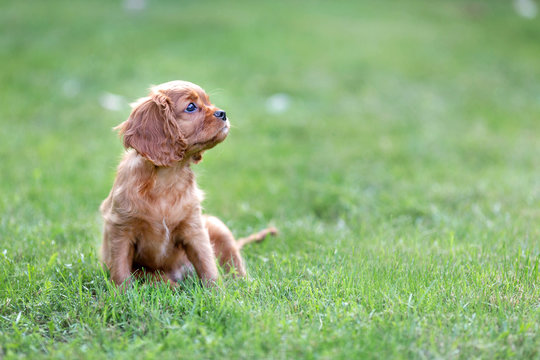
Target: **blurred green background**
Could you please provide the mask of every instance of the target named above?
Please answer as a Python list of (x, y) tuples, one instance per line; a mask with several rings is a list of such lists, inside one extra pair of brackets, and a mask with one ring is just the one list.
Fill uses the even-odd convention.
[[(117, 306), (94, 293), (107, 285), (93, 282), (100, 274), (97, 256), (100, 239), (99, 203), (107, 196), (123, 148), (111, 129), (129, 116), (129, 103), (147, 94), (150, 85), (181, 78), (202, 85), (216, 105), (226, 110), (233, 127), (227, 141), (207, 153), (195, 169), (200, 187), (206, 192), (205, 211), (219, 215), (239, 237), (271, 223), (281, 229), (281, 237), (246, 249), (245, 255), (253, 277), (286, 297), (256, 297), (251, 323), (238, 307), (236, 321), (250, 326), (238, 334), (222, 334), (210, 326), (204, 329), (222, 341), (220, 345), (190, 344), (202, 358), (215, 355), (284, 358), (291, 354), (307, 357), (385, 356), (408, 357), (538, 356), (540, 199), (540, 24), (535, 1), (415, 1), (150, 1), (3, 1), (0, 5), (0, 243), (3, 272), (0, 285), (2, 353), (70, 354), (70, 342), (108, 331), (132, 339), (137, 337), (103, 313), (103, 303)], [(68, 297), (66, 308), (54, 309), (72, 276), (90, 294), (86, 302)], [(326, 332), (318, 330), (320, 311), (330, 311), (336, 319)], [(291, 294), (287, 291), (305, 287), (318, 294), (315, 302), (299, 307), (307, 293)], [(114, 351), (98, 336), (87, 345), (95, 351)], [(249, 343), (244, 354), (224, 340), (236, 337)], [(337, 299), (355, 305), (352, 314), (335, 308)], [(273, 318), (298, 324), (285, 331), (272, 322)], [(413, 312), (407, 304), (420, 291), (424, 296)], [(194, 318), (160, 309), (187, 325)], [(80, 318), (79, 309), (95, 308), (95, 317)], [(474, 313), (481, 320), (468, 328), (464, 325)], [(127, 341), (125, 356), (139, 353)], [(331, 286), (317, 283), (321, 279), (335, 279)], [(371, 322), (374, 313), (383, 315), (380, 323)], [(79, 315), (60, 321), (70, 310)], [(202, 340), (202, 331), (189, 336)], [(231, 306), (227, 291), (223, 302)], [(82, 328), (69, 333), (74, 324)], [(249, 293), (251, 284), (240, 288)]]

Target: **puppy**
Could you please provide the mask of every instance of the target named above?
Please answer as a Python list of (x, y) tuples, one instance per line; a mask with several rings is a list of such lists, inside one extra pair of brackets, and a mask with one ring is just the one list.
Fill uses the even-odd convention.
[(202, 192), (197, 186), (190, 164), (199, 162), (202, 158), (202, 153), (223, 141), (228, 135), (230, 124), (225, 112), (211, 104), (207, 95), (200, 86), (184, 81), (172, 81), (151, 88), (150, 95), (136, 102), (128, 119), (117, 127), (127, 151), (118, 167), (116, 179), (109, 195), (99, 207), (104, 220), (104, 231), (102, 249), (102, 260), (108, 269), (115, 284), (120, 285), (131, 282), (134, 277), (140, 277), (155, 281), (165, 281), (174, 286), (193, 268), (205, 285), (211, 285), (219, 277), (215, 259), (228, 271), (234, 268), (237, 275), (244, 276), (246, 271), (239, 251), (244, 244), (254, 241), (261, 241), (267, 234), (276, 234), (276, 229), (269, 228), (243, 239), (235, 240), (230, 230), (217, 217), (201, 215)]

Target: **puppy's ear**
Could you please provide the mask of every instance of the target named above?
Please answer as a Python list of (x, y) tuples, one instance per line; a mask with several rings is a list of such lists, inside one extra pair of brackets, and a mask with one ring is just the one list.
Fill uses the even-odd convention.
[(124, 122), (115, 128), (123, 138), (124, 147), (134, 149), (157, 166), (170, 166), (183, 159), (187, 145), (175, 119), (171, 101), (164, 93), (154, 93), (149, 97), (140, 99), (135, 105), (128, 119)]

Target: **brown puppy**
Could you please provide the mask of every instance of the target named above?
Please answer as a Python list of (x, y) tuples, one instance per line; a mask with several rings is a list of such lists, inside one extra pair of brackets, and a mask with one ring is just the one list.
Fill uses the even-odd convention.
[(120, 163), (112, 190), (100, 207), (104, 222), (104, 234), (102, 248), (102, 259), (109, 270), (113, 281), (118, 285), (131, 281), (132, 276), (168, 281), (173, 286), (184, 277), (193, 267), (205, 284), (212, 284), (218, 276), (215, 258), (228, 270), (234, 266), (238, 275), (245, 276), (245, 270), (239, 250), (245, 243), (262, 240), (268, 233), (275, 234), (275, 228), (269, 228), (237, 242), (228, 228), (216, 217), (201, 215), (202, 192), (198, 189), (190, 164), (201, 161), (203, 151), (210, 149), (225, 139), (229, 131), (230, 125), (225, 112), (211, 104), (205, 92), (197, 85), (182, 81), (172, 81), (151, 88), (150, 95), (137, 101), (128, 119), (117, 127), (128, 150)]

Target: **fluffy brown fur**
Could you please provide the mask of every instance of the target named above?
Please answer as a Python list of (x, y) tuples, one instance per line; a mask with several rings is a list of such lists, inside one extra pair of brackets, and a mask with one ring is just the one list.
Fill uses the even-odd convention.
[[(201, 215), (202, 193), (197, 186), (190, 164), (201, 160), (203, 151), (210, 149), (226, 138), (230, 125), (224, 113), (213, 105), (204, 91), (197, 85), (182, 81), (172, 81), (151, 88), (150, 95), (136, 102), (129, 118), (117, 127), (128, 150), (118, 167), (116, 179), (109, 195), (103, 202), (100, 208), (104, 221), (104, 232), (102, 248), (102, 260), (109, 270), (113, 281), (118, 285), (128, 283), (135, 277), (144, 277), (156, 281), (162, 280), (174, 285), (193, 269), (205, 284), (211, 284), (219, 277), (215, 259), (227, 270), (234, 268), (237, 275), (244, 276), (246, 271), (239, 251), (245, 243), (262, 240), (268, 234), (276, 234), (275, 228), (269, 228), (243, 239), (235, 240), (230, 230), (217, 217)], [(189, 103), (196, 105), (196, 110), (190, 113)]]

